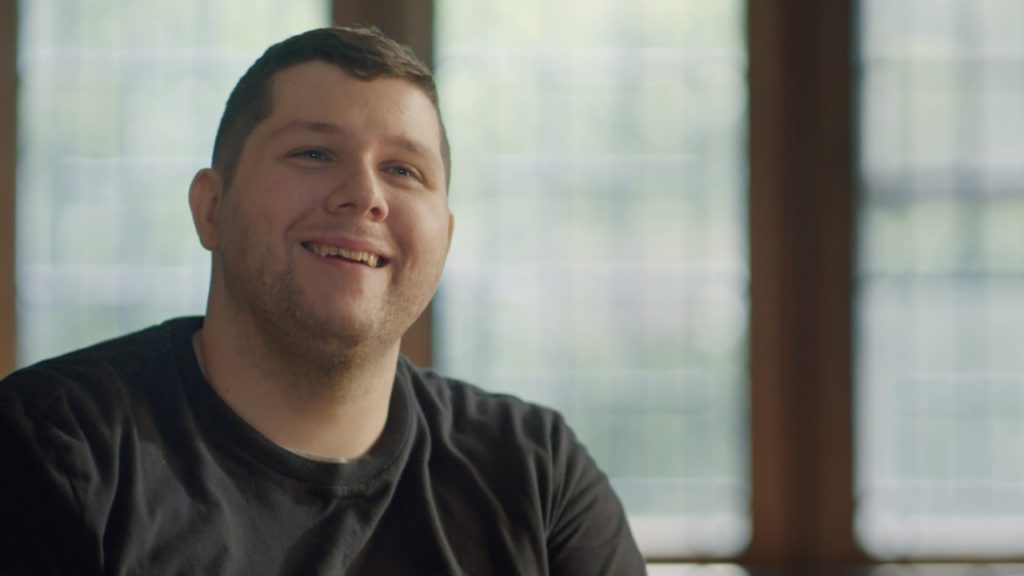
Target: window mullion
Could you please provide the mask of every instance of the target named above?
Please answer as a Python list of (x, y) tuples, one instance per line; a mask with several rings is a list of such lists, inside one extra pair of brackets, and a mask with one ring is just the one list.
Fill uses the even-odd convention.
[(751, 386), (753, 540), (744, 560), (756, 564), (789, 565), (862, 561), (853, 537), (853, 476), (850, 320), (853, 220), (851, 70), (852, 0), (825, 2), (775, 0), (749, 2), (750, 99), (750, 208), (752, 295)]

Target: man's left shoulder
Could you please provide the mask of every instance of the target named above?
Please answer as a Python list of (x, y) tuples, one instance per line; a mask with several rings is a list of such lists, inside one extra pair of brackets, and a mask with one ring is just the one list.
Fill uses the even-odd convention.
[(431, 424), (457, 435), (464, 435), (480, 441), (486, 439), (499, 441), (512, 439), (520, 445), (528, 444), (547, 450), (554, 448), (552, 441), (561, 443), (567, 440), (574, 440), (561, 414), (554, 409), (537, 404), (506, 393), (488, 391), (474, 384), (446, 376), (431, 368), (419, 368), (403, 360), (403, 369), (408, 375), (419, 409)]
[[(543, 535), (544, 562), (552, 574), (644, 574), (644, 562), (631, 535), (623, 508), (609, 481), (557, 411), (506, 394), (494, 393), (428, 369), (419, 369), (404, 361), (401, 369), (407, 377), (430, 436), (432, 470), (436, 471), (435, 485), (456, 489), (458, 496), (445, 500), (461, 519), (484, 515), (491, 520), (501, 517), (504, 526), (519, 527), (532, 536)], [(466, 501), (474, 505), (463, 508), (456, 503)]]

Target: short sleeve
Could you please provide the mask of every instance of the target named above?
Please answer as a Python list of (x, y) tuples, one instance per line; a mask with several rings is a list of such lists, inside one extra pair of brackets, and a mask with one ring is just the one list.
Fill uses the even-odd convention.
[(634, 575), (646, 574), (645, 564), (630, 530), (625, 512), (607, 477), (597, 466), (587, 451), (559, 416), (552, 431), (553, 469), (558, 487), (556, 491), (551, 524), (548, 535), (548, 546), (550, 573), (555, 576)]
[(30, 371), (12, 374), (0, 383), (0, 460), (3, 471), (0, 477), (0, 571), (6, 574), (89, 574), (98, 571), (98, 564), (86, 561), (95, 554), (85, 554), (83, 514), (78, 498), (67, 475), (66, 459), (79, 443), (76, 431), (48, 420), (47, 416), (61, 412), (62, 396), (41, 396)]

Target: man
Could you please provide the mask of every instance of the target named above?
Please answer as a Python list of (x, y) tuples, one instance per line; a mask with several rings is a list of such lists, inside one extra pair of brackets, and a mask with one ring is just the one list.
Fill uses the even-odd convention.
[(373, 29), (316, 29), (273, 46), (244, 74), (228, 100), (215, 143), (212, 167), (196, 174), (188, 195), (199, 240), (212, 254), (212, 276), (206, 317), (179, 319), (18, 371), (0, 384), (0, 452), (7, 465), (0, 481), (4, 538), (1, 572), (88, 574), (643, 574), (644, 566), (610, 484), (556, 413), (415, 368), (399, 354), (400, 337), (433, 297), (454, 230), (446, 199), (450, 161), (431, 74), (410, 52)]

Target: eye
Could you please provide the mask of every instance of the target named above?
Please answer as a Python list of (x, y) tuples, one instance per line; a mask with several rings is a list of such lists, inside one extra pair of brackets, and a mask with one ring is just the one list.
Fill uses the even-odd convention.
[(326, 151), (319, 149), (303, 149), (293, 153), (292, 156), (293, 157), (305, 160), (322, 161), (326, 161), (331, 159)]
[(393, 165), (385, 168), (385, 171), (400, 177), (410, 177), (419, 180), (420, 178), (419, 173), (407, 166), (401, 165)]

